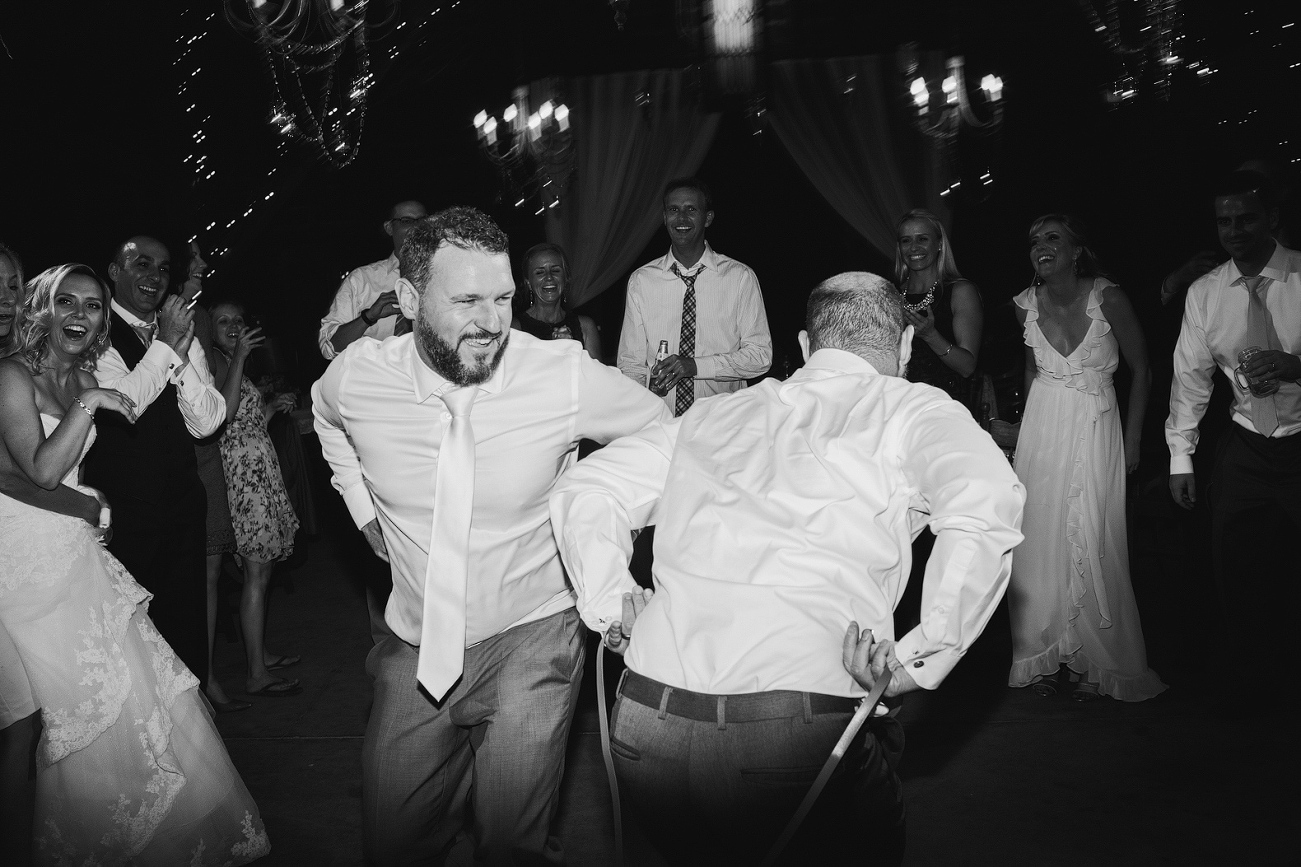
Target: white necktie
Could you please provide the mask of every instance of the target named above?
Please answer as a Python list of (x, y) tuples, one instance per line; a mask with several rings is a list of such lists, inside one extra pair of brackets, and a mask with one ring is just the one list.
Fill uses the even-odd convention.
[(422, 628), (416, 678), (435, 700), (441, 700), (463, 673), (466, 623), (465, 617), (469, 540), (475, 480), (475, 448), (470, 412), (477, 389), (472, 387), (454, 389), (441, 396), (453, 418), (442, 440), (435, 472), (433, 524), (424, 589)]

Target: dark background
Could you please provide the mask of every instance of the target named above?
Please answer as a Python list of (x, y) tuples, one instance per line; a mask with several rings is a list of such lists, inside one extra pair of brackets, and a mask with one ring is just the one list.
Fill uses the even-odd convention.
[[(417, 197), (432, 209), (460, 202), (488, 210), (507, 228), (517, 254), (544, 236), (540, 218), (500, 202), (496, 171), (478, 154), (471, 119), (480, 108), (504, 106), (514, 85), (540, 77), (654, 67), (685, 67), (701, 59), (677, 24), (684, 4), (663, 0), (632, 0), (626, 29), (617, 31), (607, 0), (371, 0), (370, 50), (377, 83), (370, 93), (359, 157), (347, 168), (333, 169), (309, 145), (277, 135), (269, 123), (273, 90), (263, 53), (227, 22), (221, 4), (85, 0), (81, 2), (5, 3), (0, 11), (1, 164), (4, 168), (0, 236), (24, 255), (28, 276), (54, 263), (78, 259), (103, 270), (114, 244), (136, 232), (167, 240), (180, 264), (187, 239), (197, 234), (214, 269), (208, 291), (243, 297), (277, 341), (281, 360), (306, 387), (325, 366), (316, 348), (315, 330), (343, 273), (387, 254), (390, 244), (380, 225), (394, 200)], [(1180, 69), (1166, 101), (1145, 93), (1113, 110), (1100, 95), (1119, 70), (1117, 58), (1090, 28), (1084, 3), (1069, 0), (890, 4), (829, 0), (768, 2), (767, 48), (770, 58), (892, 53), (904, 42), (965, 55), (970, 88), (989, 70), (1004, 79), (1005, 123), (996, 141), (964, 145), (966, 166), (987, 165), (995, 178), (985, 198), (957, 196), (952, 227), (958, 263), (983, 290), (990, 316), (982, 364), (995, 373), (1019, 364), (1020, 340), (1005, 303), (1030, 280), (1024, 238), (1032, 217), (1064, 209), (1085, 217), (1103, 262), (1130, 294), (1148, 326), (1155, 359), (1173, 338), (1154, 301), (1161, 277), (1199, 249), (1216, 248), (1207, 185), (1245, 158), (1264, 156), (1296, 168), (1295, 95), (1301, 82), (1301, 44), (1285, 4), (1184, 3), (1182, 54), (1219, 70), (1202, 81)], [(775, 373), (788, 370), (807, 292), (823, 277), (854, 267), (888, 273), (891, 267), (814, 192), (770, 131), (755, 135), (742, 111), (728, 104), (716, 143), (700, 173), (715, 188), (717, 217), (709, 237), (715, 248), (755, 267), (763, 287), (776, 346)], [(586, 308), (600, 323), (607, 355), (615, 350), (623, 300), (622, 280)], [(658, 234), (638, 261), (661, 255), (667, 244)], [(1126, 16), (1139, 5), (1121, 0)]]

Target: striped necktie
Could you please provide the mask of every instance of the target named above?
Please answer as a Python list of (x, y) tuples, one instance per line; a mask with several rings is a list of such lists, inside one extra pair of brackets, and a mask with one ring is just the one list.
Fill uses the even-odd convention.
[[(679, 357), (694, 358), (696, 329), (696, 299), (694, 287), (699, 271), (684, 274), (679, 269), (677, 263), (673, 263), (672, 270), (685, 283), (685, 291), (682, 304), (681, 327), (678, 353)], [(680, 416), (688, 410), (694, 402), (694, 377), (681, 379), (676, 385), (675, 416)]]

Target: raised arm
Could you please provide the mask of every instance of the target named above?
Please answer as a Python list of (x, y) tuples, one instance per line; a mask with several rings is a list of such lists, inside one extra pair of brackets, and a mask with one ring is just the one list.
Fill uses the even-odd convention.
[(1133, 472), (1139, 464), (1142, 429), (1151, 385), (1151, 374), (1144, 335), (1130, 301), (1119, 287), (1112, 285), (1104, 290), (1102, 310), (1111, 326), (1122, 354), (1132, 373), (1133, 379), (1130, 390), (1124, 437), (1125, 460), (1127, 472)]

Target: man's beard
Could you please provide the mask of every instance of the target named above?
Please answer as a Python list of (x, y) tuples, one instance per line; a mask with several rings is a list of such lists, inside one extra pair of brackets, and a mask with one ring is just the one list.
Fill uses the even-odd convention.
[(461, 387), (481, 384), (491, 377), (499, 365), (509, 340), (509, 331), (506, 332), (497, 351), (488, 359), (473, 366), (466, 366), (458, 352), (459, 343), (471, 339), (490, 339), (497, 336), (483, 331), (462, 335), (455, 346), (442, 339), (421, 316), (415, 323), (415, 335), (426, 354), (434, 371), (455, 385)]

